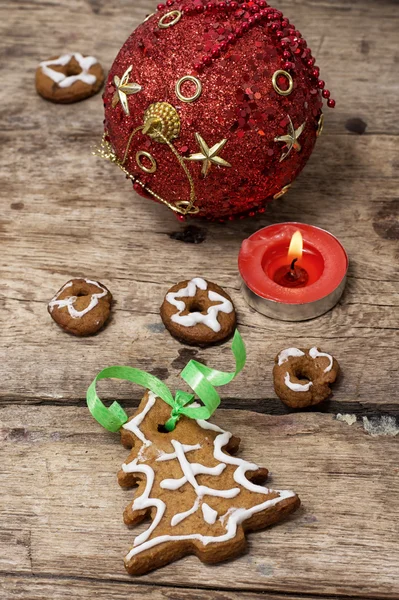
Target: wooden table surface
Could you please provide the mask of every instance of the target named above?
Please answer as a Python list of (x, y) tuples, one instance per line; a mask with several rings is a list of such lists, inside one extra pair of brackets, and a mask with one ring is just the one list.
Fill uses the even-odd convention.
[[(274, 202), (262, 218), (220, 226), (198, 223), (203, 240), (199, 245), (184, 243), (186, 229), (167, 209), (138, 198), (116, 168), (91, 156), (90, 149), (102, 135), (102, 105), (100, 95), (77, 105), (59, 106), (47, 103), (34, 93), (34, 71), (39, 61), (68, 49), (96, 55), (107, 69), (130, 31), (154, 8), (154, 0), (16, 0), (0, 3), (1, 117), (1, 330), (0, 571), (2, 600), (80, 599), (119, 600), (126, 597), (188, 600), (267, 599), (399, 598), (399, 447), (395, 419), (399, 416), (398, 339), (399, 308), (398, 237), (398, 40), (399, 6), (393, 0), (282, 0), (275, 4), (303, 31), (339, 104), (335, 111), (326, 111), (325, 132), (303, 174), (286, 197)], [(273, 486), (295, 489), (302, 499), (302, 508), (283, 524), (249, 537), (249, 552), (236, 561), (209, 568), (192, 556), (139, 579), (125, 574), (122, 560), (135, 535), (122, 523), (122, 510), (133, 494), (118, 487), (115, 474), (127, 455), (116, 436), (105, 431), (90, 417), (84, 401), (87, 386), (99, 370), (112, 364), (126, 364), (149, 370), (176, 390), (179, 372), (192, 357), (223, 370), (232, 370), (231, 344), (206, 350), (184, 347), (170, 337), (160, 322), (159, 306), (167, 287), (182, 279), (199, 274), (217, 282), (231, 294), (239, 310), (239, 328), (247, 344), (248, 360), (245, 371), (223, 391), (223, 404), (214, 421), (242, 436), (242, 455), (271, 469)], [(328, 229), (343, 242), (351, 258), (347, 289), (338, 307), (323, 317), (306, 323), (288, 324), (260, 316), (246, 306), (238, 290), (237, 255), (242, 241), (261, 226), (295, 219)], [(271, 373), (274, 355), (284, 347), (318, 345), (336, 355), (343, 372), (331, 400), (312, 412), (294, 413), (284, 408), (273, 392)], [(73, 276), (89, 276), (107, 284), (117, 300), (109, 326), (96, 337), (81, 340), (64, 334), (49, 318), (45, 305), (62, 284)], [(111, 384), (102, 386), (103, 398), (117, 397), (130, 412), (142, 396), (139, 387)], [(357, 415), (357, 422), (351, 425), (335, 418), (338, 413)]]

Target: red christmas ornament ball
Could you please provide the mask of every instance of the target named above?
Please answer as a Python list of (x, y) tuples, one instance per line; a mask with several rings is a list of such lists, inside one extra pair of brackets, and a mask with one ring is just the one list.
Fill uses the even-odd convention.
[[(301, 171), (312, 153), (322, 122), (322, 80), (318, 79), (319, 70), (302, 36), (281, 12), (270, 8), (264, 0), (242, 1), (169, 0), (165, 5), (158, 5), (158, 10), (134, 31), (122, 47), (110, 71), (104, 94), (105, 130), (117, 161), (134, 182), (135, 190), (144, 196), (166, 204), (180, 214), (189, 206), (190, 190), (196, 197), (190, 215), (216, 220), (261, 212), (268, 201), (283, 194)], [(156, 135), (157, 127), (164, 135), (163, 139)]]

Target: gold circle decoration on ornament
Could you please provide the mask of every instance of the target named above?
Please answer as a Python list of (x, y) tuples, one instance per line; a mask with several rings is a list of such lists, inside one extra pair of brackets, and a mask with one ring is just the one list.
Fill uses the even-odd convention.
[(200, 209), (199, 208), (195, 206), (191, 206), (191, 202), (187, 201), (179, 201), (174, 205), (184, 214), (198, 214), (198, 213)]
[[(182, 12), (178, 10), (174, 10), (172, 11), (167, 13), (161, 17), (158, 24), (159, 28), (164, 29), (171, 27), (178, 23), (182, 17)], [(172, 20), (170, 21), (167, 20), (171, 18)]]
[(320, 137), (323, 131), (324, 125), (324, 115), (325, 114), (321, 113), (318, 123), (317, 134), (316, 132), (317, 137)]
[(277, 193), (273, 196), (273, 199), (276, 200), (280, 198), (286, 194), (289, 190), (292, 184), (289, 184), (284, 187), (283, 187), (281, 191)]
[[(187, 103), (191, 103), (197, 100), (201, 96), (202, 92), (202, 86), (201, 81), (197, 78), (190, 75), (186, 75), (178, 80), (176, 84), (176, 88), (175, 89), (177, 97), (183, 102)], [(187, 81), (194, 83), (196, 89), (192, 96), (184, 96), (181, 90), (184, 83), (189, 82)]]
[[(145, 151), (138, 151), (136, 154), (136, 161), (140, 169), (147, 173), (151, 174), (156, 172), (157, 168), (157, 164), (155, 159), (153, 158), (151, 154)], [(146, 167), (142, 162), (142, 157), (143, 157), (147, 158), (150, 162), (151, 163), (151, 167)]]
[(160, 143), (167, 143), (179, 137), (181, 128), (181, 124), (179, 115), (174, 107), (170, 104), (166, 102), (157, 102), (149, 106), (144, 115), (144, 124), (143, 133), (146, 134), (154, 140)]
[[(287, 72), (283, 70), (278, 70), (273, 74), (272, 81), (273, 87), (274, 89), (279, 95), (286, 96), (290, 95), (292, 93), (294, 85), (292, 76)], [(288, 83), (288, 87), (287, 90), (284, 90), (279, 87), (277, 80), (279, 76), (283, 76), (287, 79)]]

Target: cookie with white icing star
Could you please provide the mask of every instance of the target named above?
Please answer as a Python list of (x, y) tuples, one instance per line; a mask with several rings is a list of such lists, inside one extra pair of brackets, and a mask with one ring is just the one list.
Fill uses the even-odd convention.
[(204, 346), (219, 342), (229, 337), (234, 331), (236, 327), (236, 312), (230, 296), (219, 286), (202, 278), (196, 277), (190, 281), (186, 280), (173, 286), (166, 295), (160, 310), (162, 320), (170, 333), (179, 340), (187, 344)]
[(102, 67), (96, 58), (89, 56), (84, 56), (78, 52), (67, 54), (49, 59), (40, 63), (36, 71), (36, 89), (39, 95), (48, 100), (55, 103), (74, 103), (85, 99), (99, 92), (103, 85), (105, 77)]
[(126, 508), (124, 514), (125, 523), (131, 527), (149, 518), (152, 522), (135, 540), (125, 559), (125, 567), (130, 574), (141, 575), (190, 554), (195, 554), (202, 562), (215, 563), (240, 555), (246, 548), (246, 532), (262, 529), (281, 520), (300, 505), (299, 497), (292, 491), (273, 490), (262, 485), (268, 474), (267, 470), (235, 456), (239, 448), (240, 440), (212, 423), (182, 417), (173, 432), (164, 432), (163, 425), (170, 417), (170, 407), (151, 392), (147, 392), (134, 416), (121, 428), (121, 440), (124, 446), (132, 449), (118, 476), (119, 484), (124, 488), (138, 486), (133, 499)]
[(289, 348), (281, 351), (275, 359), (275, 365), (273, 370), (274, 386), (276, 394), (285, 404), (293, 408), (302, 408), (318, 404), (330, 396), (332, 392), (330, 386), (337, 378), (340, 368), (338, 363), (334, 357), (314, 347), (310, 349)]

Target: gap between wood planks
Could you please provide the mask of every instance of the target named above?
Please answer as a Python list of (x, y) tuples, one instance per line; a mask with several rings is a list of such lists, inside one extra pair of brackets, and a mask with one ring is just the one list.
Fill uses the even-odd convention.
[[(352, 414), (356, 415), (359, 421), (364, 417), (371, 418), (380, 418), (384, 416), (390, 416), (396, 418), (399, 424), (399, 405), (395, 404), (370, 404), (366, 405), (360, 402), (348, 402), (342, 403), (331, 400), (327, 400), (319, 406), (299, 409), (301, 413), (330, 414)], [(235, 397), (223, 397), (223, 409), (229, 409), (249, 411), (261, 414), (277, 416), (292, 414), (298, 412), (286, 407), (278, 398), (262, 398), (246, 399), (240, 403)], [(16, 400), (19, 396), (8, 395), (0, 398), (0, 406), (6, 406), (11, 403), (15, 406), (62, 406), (86, 407), (86, 399), (63, 398), (53, 399), (37, 397), (30, 397), (28, 402), (21, 400)], [(137, 398), (123, 399), (123, 404), (126, 409), (136, 409), (141, 399), (140, 394)], [(102, 398), (105, 403), (113, 401), (113, 399)]]
[[(76, 583), (82, 584), (87, 583), (91, 593), (96, 590), (92, 589), (93, 584), (109, 588), (110, 591), (131, 591), (144, 594), (149, 598), (153, 591), (174, 591), (185, 594), (186, 599), (190, 600), (192, 592), (194, 592), (193, 600), (209, 599), (212, 593), (212, 600), (227, 600), (235, 598), (241, 598), (249, 600), (257, 600), (259, 594), (267, 600), (363, 600), (370, 600), (370, 596), (358, 595), (335, 594), (334, 596), (322, 594), (313, 594), (297, 592), (266, 591), (262, 589), (255, 589), (251, 590), (238, 588), (234, 589), (222, 587), (209, 587), (195, 585), (193, 588), (176, 585), (172, 586), (162, 583), (152, 584), (146, 581), (141, 583), (138, 579), (127, 581), (121, 581), (117, 579), (109, 579), (105, 580), (90, 577), (60, 576), (51, 573), (29, 574), (8, 572), (0, 574), (4, 577), (5, 582), (12, 579), (16, 580), (18, 587), (24, 581), (29, 582), (30, 589), (32, 581), (38, 584), (43, 583), (63, 583), (70, 589), (71, 584)], [(372, 600), (385, 600), (387, 596), (377, 596), (373, 593)], [(202, 596), (201, 592), (207, 594)], [(0, 589), (0, 599), (2, 598)], [(164, 598), (163, 593), (160, 597)]]

